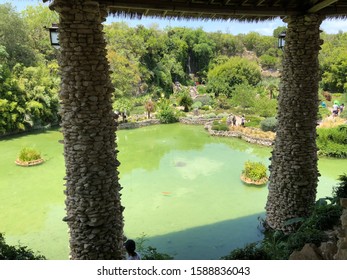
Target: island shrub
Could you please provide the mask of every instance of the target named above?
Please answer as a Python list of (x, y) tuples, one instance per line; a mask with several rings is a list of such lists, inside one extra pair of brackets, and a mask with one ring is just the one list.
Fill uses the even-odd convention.
[(276, 132), (278, 122), (276, 118), (274, 117), (270, 117), (265, 119), (260, 122), (260, 126), (263, 131), (269, 131)]
[(267, 170), (266, 166), (262, 163), (260, 162), (256, 162), (246, 161), (244, 165), (244, 168), (242, 172), (242, 175), (247, 178), (253, 181), (259, 181), (265, 178), (267, 178)]
[(29, 147), (25, 147), (23, 148), (22, 148), (19, 154), (18, 159), (22, 162), (28, 162), (41, 159), (41, 155), (39, 151), (33, 148)]

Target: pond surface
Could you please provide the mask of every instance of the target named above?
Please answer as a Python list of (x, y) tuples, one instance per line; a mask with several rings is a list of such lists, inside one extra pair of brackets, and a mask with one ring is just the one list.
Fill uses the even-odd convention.
[[(144, 235), (148, 241), (144, 244), (156, 247), (158, 251), (173, 255), (177, 259), (217, 259), (227, 254), (233, 249), (261, 239), (262, 235), (258, 228), (260, 218), (264, 217), (264, 208), (267, 196), (267, 187), (252, 187), (244, 185), (239, 178), (245, 161), (249, 160), (262, 162), (269, 166), (270, 148), (250, 144), (238, 139), (210, 137), (201, 126), (190, 126), (178, 124), (152, 126), (134, 130), (122, 130), (117, 132), (120, 166), (120, 180), (122, 187), (122, 202), (124, 206), (125, 234), (130, 238), (137, 238)], [(69, 254), (67, 227), (61, 220), (65, 216), (64, 209), (63, 181), (64, 171), (63, 146), (57, 142), (63, 138), (57, 130), (43, 133), (0, 140), (0, 232), (4, 232), (6, 240), (12, 244), (24, 244), (35, 251), (39, 251), (50, 259), (67, 259)], [(317, 197), (329, 196), (338, 176), (346, 171), (346, 160), (320, 159), (319, 168), (322, 175), (320, 179)], [(47, 161), (43, 165), (27, 168), (15, 166), (14, 161), (20, 149), (25, 146), (33, 146), (39, 149)]]

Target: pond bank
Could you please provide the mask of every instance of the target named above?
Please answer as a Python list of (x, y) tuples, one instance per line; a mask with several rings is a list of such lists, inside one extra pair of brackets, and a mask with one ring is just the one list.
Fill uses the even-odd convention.
[[(196, 117), (192, 118), (188, 117), (183, 117), (179, 119), (180, 123), (191, 125), (204, 125), (204, 127), (208, 132), (211, 136), (228, 137), (239, 138), (247, 142), (252, 144), (256, 144), (264, 146), (272, 146), (274, 140), (270, 139), (267, 139), (251, 136), (244, 133), (240, 131), (220, 131), (212, 129), (212, 125), (213, 121), (222, 119), (219, 117), (208, 118), (204, 117)], [(118, 129), (133, 129), (147, 126), (151, 125), (160, 124), (160, 121), (157, 119), (151, 119), (147, 120), (134, 122), (121, 123), (118, 125)]]

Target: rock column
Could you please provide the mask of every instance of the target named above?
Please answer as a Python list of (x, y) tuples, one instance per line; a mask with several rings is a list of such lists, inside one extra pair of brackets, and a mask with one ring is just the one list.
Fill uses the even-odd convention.
[(266, 223), (273, 229), (289, 232), (296, 230), (295, 225), (286, 225), (286, 221), (293, 218), (304, 217), (308, 216), (315, 201), (318, 178), (316, 136), (316, 132), (318, 105), (318, 94), (319, 70), (318, 55), (322, 42), (319, 29), (322, 19), (319, 15), (306, 15), (304, 16), (294, 16), (287, 19), (288, 26), (286, 36), (286, 42), (284, 50), (283, 67), (278, 104), (278, 128), (271, 159), (269, 191), (266, 207)]
[(120, 187), (117, 169), (118, 165), (115, 138), (116, 125), (112, 108), (111, 95), (114, 90), (111, 84), (109, 76), (109, 66), (106, 56), (106, 44), (104, 39), (102, 22), (106, 20), (107, 10), (96, 1), (79, 0), (54, 0), (50, 7), (59, 13), (60, 17), (59, 28), (60, 52), (60, 69), (62, 78), (60, 95), (62, 124), (62, 129), (64, 137), (64, 152), (66, 168), (66, 207), (67, 215), (64, 219), (69, 225), (71, 259), (123, 259), (122, 245), (123, 237), (123, 208), (120, 201)]

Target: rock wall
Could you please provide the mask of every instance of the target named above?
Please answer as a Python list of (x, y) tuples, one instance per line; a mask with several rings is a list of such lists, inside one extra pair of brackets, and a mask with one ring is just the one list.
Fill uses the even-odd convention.
[(338, 240), (337, 244), (338, 250), (335, 256), (334, 257), (335, 260), (347, 260), (347, 198), (342, 198), (340, 201), (341, 205), (343, 208), (343, 212), (341, 218), (341, 228), (338, 233)]
[(319, 15), (301, 15), (286, 18), (288, 25), (286, 36), (286, 42), (283, 55), (283, 66), (278, 103), (278, 123), (270, 167), (269, 193), (266, 206), (266, 221), (269, 227), (287, 232), (295, 230), (295, 225), (285, 225), (285, 221), (292, 218), (310, 216), (311, 207), (315, 202), (318, 177), (316, 137), (317, 114), (318, 108), (318, 93), (319, 71), (318, 55), (322, 42), (319, 29), (322, 19)]
[(117, 168), (119, 164), (117, 154), (115, 137), (116, 125), (112, 108), (111, 96), (114, 90), (109, 77), (109, 66), (106, 56), (106, 43), (104, 39), (102, 22), (106, 20), (107, 10), (96, 1), (76, 0), (54, 0), (51, 5), (52, 9), (59, 13), (60, 19), (59, 26), (60, 56), (59, 61), (62, 79), (59, 96), (61, 106), (62, 130), (64, 137), (64, 153), (66, 169), (66, 198), (65, 202), (67, 214), (63, 220), (69, 225), (70, 259), (120, 259), (124, 258), (123, 245), (123, 208), (120, 202), (120, 187)]

